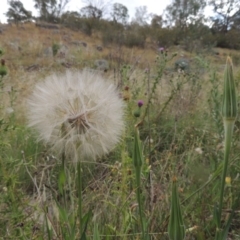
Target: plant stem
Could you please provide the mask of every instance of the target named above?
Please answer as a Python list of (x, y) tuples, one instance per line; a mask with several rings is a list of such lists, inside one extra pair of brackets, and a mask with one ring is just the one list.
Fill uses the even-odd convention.
[(220, 192), (219, 207), (219, 213), (218, 226), (220, 226), (221, 222), (222, 209), (223, 205), (223, 197), (224, 193), (225, 181), (227, 171), (229, 156), (231, 145), (232, 136), (233, 132), (233, 128), (234, 126), (235, 120), (224, 120), (225, 139), (224, 144), (225, 148), (224, 149), (224, 159), (222, 175), (221, 182)]
[(62, 191), (63, 199), (64, 203), (64, 207), (65, 211), (67, 208), (66, 193), (65, 189), (66, 181), (66, 177), (65, 164), (66, 166), (65, 161), (66, 161), (65, 158), (65, 153), (63, 153), (62, 156), (62, 164), (61, 168), (62, 167), (61, 171), (63, 171), (60, 173), (64, 175), (64, 183), (61, 182), (61, 190), (59, 191)]
[(143, 215), (142, 210), (141, 192), (141, 188), (140, 190), (141, 184), (141, 167), (136, 167), (136, 177), (137, 189), (136, 194), (137, 192), (137, 198), (139, 210), (140, 222), (141, 222), (142, 234), (143, 239), (145, 239), (145, 231)]
[(82, 217), (82, 185), (81, 168), (81, 161), (78, 161), (77, 166), (77, 173), (78, 185), (77, 183), (78, 187), (78, 214), (80, 225), (80, 237), (81, 237), (83, 232)]

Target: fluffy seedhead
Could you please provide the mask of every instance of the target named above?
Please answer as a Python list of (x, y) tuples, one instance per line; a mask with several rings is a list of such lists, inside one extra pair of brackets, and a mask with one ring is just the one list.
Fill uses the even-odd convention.
[(65, 153), (72, 158), (97, 158), (107, 153), (116, 145), (120, 138), (124, 126), (123, 115), (123, 101), (120, 99), (115, 87), (112, 83), (106, 81), (100, 76), (85, 70), (81, 72), (67, 72), (63, 75), (53, 75), (49, 77), (43, 82), (37, 84), (32, 95), (28, 100), (28, 112), (29, 126), (35, 128), (39, 133), (39, 140), (42, 140), (51, 145), (56, 152), (60, 154)]

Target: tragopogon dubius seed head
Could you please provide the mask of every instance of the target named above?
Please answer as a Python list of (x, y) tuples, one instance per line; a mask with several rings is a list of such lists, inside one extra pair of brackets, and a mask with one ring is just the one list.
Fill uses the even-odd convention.
[(29, 126), (35, 128), (39, 133), (39, 139), (44, 141), (52, 146), (56, 152), (60, 154), (64, 152), (69, 156), (73, 157), (94, 158), (99, 157), (109, 152), (119, 141), (124, 125), (123, 117), (124, 113), (123, 109), (124, 105), (117, 92), (115, 86), (98, 75), (85, 70), (81, 72), (68, 72), (59, 76), (55, 74), (49, 77), (43, 82), (37, 84), (32, 95), (28, 101), (28, 111)]

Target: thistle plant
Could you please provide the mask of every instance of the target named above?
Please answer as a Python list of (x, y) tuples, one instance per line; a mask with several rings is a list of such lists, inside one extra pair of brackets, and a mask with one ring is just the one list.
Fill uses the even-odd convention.
[(218, 207), (215, 207), (215, 212), (216, 231), (216, 235), (215, 240), (223, 240), (227, 238), (228, 231), (230, 223), (229, 221), (222, 229), (221, 222), (223, 204), (224, 190), (227, 171), (232, 138), (234, 125), (237, 117), (237, 97), (234, 79), (233, 74), (233, 69), (232, 62), (230, 57), (228, 57), (227, 60), (224, 75), (224, 82), (223, 103), (222, 112), (224, 128), (225, 139), (224, 140), (224, 155), (223, 168), (221, 182), (220, 192), (219, 203)]
[(138, 107), (134, 112), (134, 116), (136, 117), (140, 117), (141, 113), (141, 108), (143, 105), (144, 104), (142, 100), (139, 100), (137, 104), (138, 106)]
[(78, 214), (80, 225), (80, 236), (83, 237), (82, 196), (82, 181), (81, 164), (82, 160), (95, 159), (109, 152), (119, 141), (124, 127), (123, 114), (123, 103), (118, 94), (114, 85), (105, 80), (100, 76), (85, 70), (81, 72), (67, 72), (63, 75), (53, 75), (49, 77), (43, 82), (38, 83), (33, 91), (32, 95), (28, 100), (29, 113), (28, 111), (29, 126), (35, 128), (39, 134), (39, 139), (50, 145), (58, 156), (64, 155), (73, 162), (77, 162), (78, 200)]

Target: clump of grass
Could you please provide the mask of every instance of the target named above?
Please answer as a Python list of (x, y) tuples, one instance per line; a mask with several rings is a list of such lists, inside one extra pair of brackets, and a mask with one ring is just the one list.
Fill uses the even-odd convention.
[(53, 56), (56, 56), (60, 48), (60, 45), (58, 43), (54, 43), (53, 42), (52, 47)]

